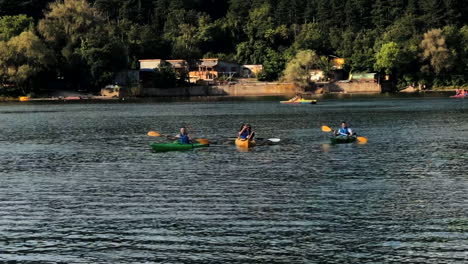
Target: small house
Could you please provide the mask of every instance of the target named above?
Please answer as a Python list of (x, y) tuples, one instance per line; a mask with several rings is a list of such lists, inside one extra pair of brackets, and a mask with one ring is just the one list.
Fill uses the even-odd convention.
[(191, 83), (195, 83), (201, 81), (207, 82), (211, 82), (221, 77), (228, 79), (240, 76), (240, 65), (236, 63), (232, 63), (223, 61), (218, 59), (199, 59), (191, 68), (189, 74), (189, 78)]
[(263, 69), (263, 65), (242, 65), (241, 68), (241, 77), (244, 78), (255, 78)]
[(160, 67), (160, 66), (165, 64), (165, 60), (159, 59), (142, 59), (144, 60), (139, 60), (140, 66), (140, 70), (146, 70), (150, 69), (152, 70)]
[(309, 77), (310, 81), (317, 82), (326, 80), (325, 79), (325, 75), (323, 70), (315, 69), (309, 71)]
[(349, 80), (353, 82), (378, 82), (378, 77), (379, 79), (378, 73), (353, 73), (349, 75)]

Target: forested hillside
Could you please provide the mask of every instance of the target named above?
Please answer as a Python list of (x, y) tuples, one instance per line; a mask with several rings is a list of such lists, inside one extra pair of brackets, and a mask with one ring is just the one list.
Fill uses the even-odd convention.
[(216, 0), (69, 0), (55, 2), (44, 0), (0, 0), (0, 82), (3, 94), (14, 88), (25, 93), (49, 80), (60, 78), (73, 88), (91, 87), (99, 88), (111, 80), (115, 72), (124, 69), (136, 69), (140, 58), (184, 59), (189, 60), (204, 57), (216, 57), (235, 62), (264, 65), (263, 79), (274, 80), (281, 75), (286, 63), (301, 50), (313, 50), (319, 55), (332, 55), (346, 58), (346, 66), (350, 72), (377, 71), (395, 75), (401, 88), (409, 83), (423, 83), (432, 86), (464, 85), (468, 83), (468, 7), (466, 0)]

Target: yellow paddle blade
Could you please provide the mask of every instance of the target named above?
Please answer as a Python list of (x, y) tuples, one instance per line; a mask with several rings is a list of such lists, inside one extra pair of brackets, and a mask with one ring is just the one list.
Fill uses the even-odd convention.
[(149, 131), (147, 134), (148, 136), (157, 137), (161, 136), (161, 134), (155, 131)]
[(368, 141), (369, 140), (365, 137), (357, 137), (358, 143), (362, 144), (366, 144)]
[(194, 140), (201, 144), (209, 144), (209, 140), (207, 139), (202, 138)]
[(332, 129), (330, 127), (326, 126), (322, 126), (322, 128), (321, 128), (323, 132), (332, 132)]

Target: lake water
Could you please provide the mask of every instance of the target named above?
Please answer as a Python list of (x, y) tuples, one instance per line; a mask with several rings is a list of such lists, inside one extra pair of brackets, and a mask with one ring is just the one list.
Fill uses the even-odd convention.
[[(468, 263), (468, 100), (444, 98), (356, 98), (343, 100), (324, 100), (315, 105), (282, 105), (275, 101), (215, 102), (61, 104), (0, 104), (0, 261), (83, 263)], [(151, 153), (149, 142), (164, 142), (164, 138), (150, 138), (145, 134), (151, 130), (175, 135), (180, 126), (187, 126), (195, 137), (208, 138), (216, 143), (209, 148), (183, 152)], [(239, 152), (228, 138), (233, 137), (243, 121), (251, 123), (258, 137), (283, 139), (278, 145), (257, 147), (248, 152)], [(368, 137), (368, 144), (329, 145), (327, 134), (320, 131), (322, 125), (338, 127), (340, 120), (347, 120), (357, 134)]]

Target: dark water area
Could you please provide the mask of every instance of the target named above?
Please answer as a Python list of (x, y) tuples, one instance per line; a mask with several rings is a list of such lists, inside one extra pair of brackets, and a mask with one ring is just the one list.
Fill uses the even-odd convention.
[[(275, 101), (138, 103), (0, 104), (0, 262), (41, 263), (359, 263), (468, 263), (468, 100), (444, 98), (383, 98), (322, 99), (317, 105), (282, 105)], [(167, 134), (176, 134), (180, 126), (187, 126), (194, 137), (207, 138), (216, 143), (208, 148), (182, 152), (151, 153), (150, 142), (164, 142), (165, 138), (150, 138), (145, 134), (152, 129)], [(254, 147), (250, 152), (239, 152), (227, 138), (233, 137), (242, 122), (252, 123), (258, 137), (283, 139), (278, 145)], [(322, 125), (337, 127), (341, 120), (347, 120), (358, 134), (368, 138), (368, 144), (330, 145), (327, 134), (319, 130)]]

